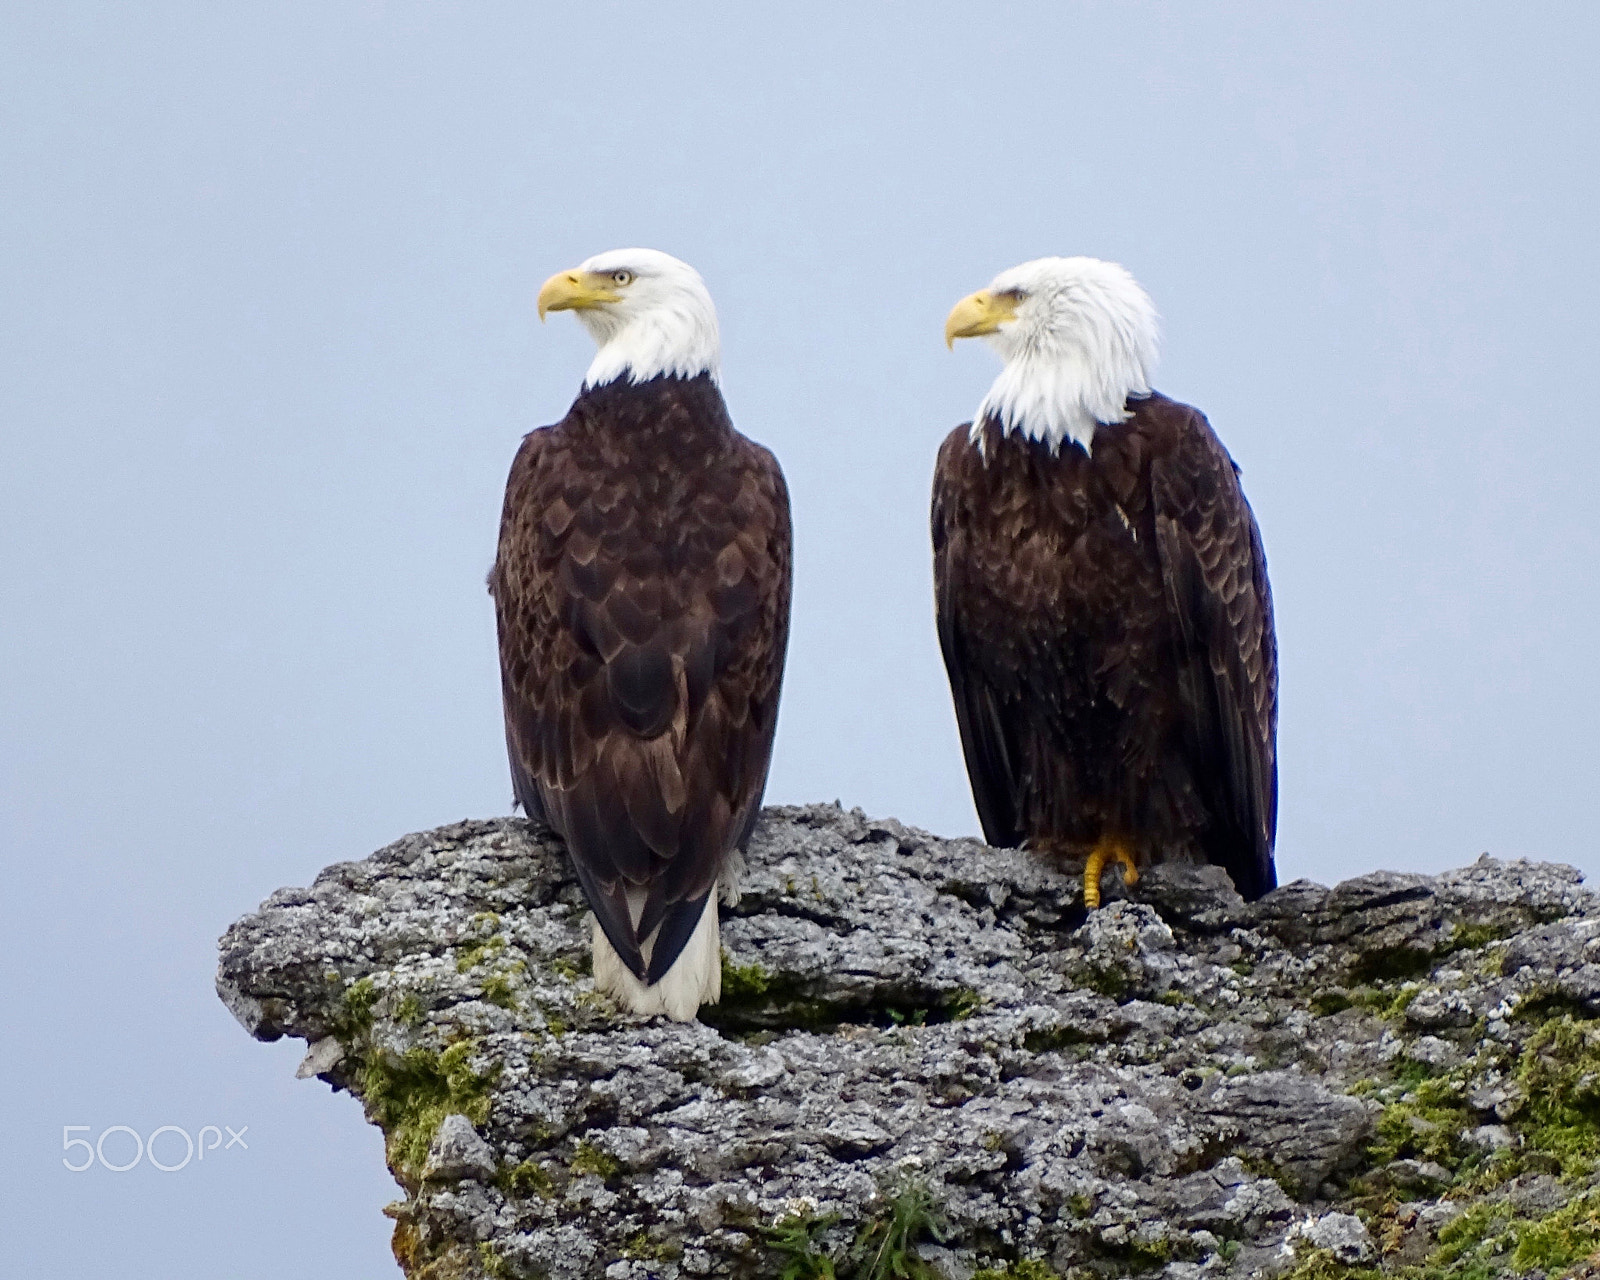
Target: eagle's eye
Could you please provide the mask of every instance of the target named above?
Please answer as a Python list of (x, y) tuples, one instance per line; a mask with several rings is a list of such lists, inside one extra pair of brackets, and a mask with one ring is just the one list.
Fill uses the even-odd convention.
[(622, 269), (611, 272), (611, 278), (614, 284), (619, 287), (625, 287), (634, 281), (634, 274), (630, 271)]
[(997, 297), (1015, 305), (1021, 303), (1028, 295), (1027, 291), (1021, 288), (1011, 288), (998, 292)]

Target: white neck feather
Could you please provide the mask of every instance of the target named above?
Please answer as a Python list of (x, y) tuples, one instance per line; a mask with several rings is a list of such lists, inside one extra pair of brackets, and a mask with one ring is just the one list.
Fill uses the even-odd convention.
[[(720, 345), (716, 312), (703, 289), (676, 289), (651, 298), (649, 307), (590, 310), (578, 314), (600, 347), (585, 376), (584, 387), (594, 387), (625, 377), (633, 384), (666, 374), (689, 378), (706, 372), (718, 380)], [(641, 290), (657, 283), (641, 278), (633, 287)]]
[(978, 443), (985, 420), (992, 417), (1004, 433), (1018, 432), (1057, 451), (1067, 439), (1090, 452), (1098, 425), (1122, 422), (1128, 417), (1127, 399), (1148, 395), (1158, 347), (1158, 318), (1150, 298), (1119, 265), (1086, 258), (1039, 259), (1000, 274), (990, 287), (995, 291), (1021, 294), (1014, 318), (988, 338), (1006, 363), (979, 408), (971, 433)]
[(972, 436), (977, 441), (986, 418), (993, 417), (1006, 435), (1014, 431), (1048, 445), (1053, 454), (1068, 439), (1090, 453), (1097, 425), (1122, 422), (1129, 416), (1125, 403), (1130, 396), (1149, 395), (1150, 386), (1142, 370), (1112, 370), (1094, 367), (1077, 352), (1062, 356), (1025, 358), (1007, 365), (993, 383), (974, 417)]

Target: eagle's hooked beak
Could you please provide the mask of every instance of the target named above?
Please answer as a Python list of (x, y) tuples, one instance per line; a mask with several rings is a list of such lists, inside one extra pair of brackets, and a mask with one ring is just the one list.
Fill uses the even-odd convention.
[(537, 304), (539, 316), (542, 321), (548, 312), (591, 309), (620, 300), (621, 295), (613, 286), (609, 277), (602, 274), (574, 269), (556, 273), (544, 283), (538, 295)]
[(1002, 324), (1015, 318), (1018, 299), (1012, 294), (996, 294), (986, 289), (969, 295), (958, 302), (948, 315), (944, 333), (947, 348), (952, 348), (955, 338), (975, 337), (995, 333)]

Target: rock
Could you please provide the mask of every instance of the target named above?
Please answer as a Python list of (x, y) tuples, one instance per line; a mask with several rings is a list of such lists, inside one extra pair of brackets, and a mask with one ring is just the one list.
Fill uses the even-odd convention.
[(335, 1036), (328, 1035), (311, 1045), (296, 1071), (296, 1077), (302, 1079), (323, 1075), (330, 1071), (344, 1056), (344, 1048)]
[(457, 1181), (468, 1178), (486, 1181), (496, 1172), (493, 1153), (465, 1115), (453, 1112), (442, 1119), (430, 1145), (423, 1170), (423, 1178), (427, 1181)]
[(392, 1206), (395, 1258), (412, 1279), (855, 1276), (895, 1232), (901, 1270), (968, 1280), (974, 1270), (1035, 1258), (1059, 1275), (1234, 1280), (1275, 1275), (1308, 1250), (1344, 1265), (1433, 1266), (1439, 1230), (1477, 1195), (1543, 1215), (1574, 1193), (1544, 1141), (1573, 1141), (1527, 1093), (1580, 1099), (1562, 1124), (1587, 1125), (1588, 1033), (1539, 1029), (1584, 1009), (1600, 954), (1600, 910), (1569, 868), (1486, 860), (1436, 878), (1382, 872), (1330, 888), (1297, 881), (1246, 905), (1217, 868), (1164, 864), (1085, 915), (1079, 879), (1023, 852), (946, 839), (834, 806), (767, 809), (751, 842), (741, 897), (723, 912), (724, 1000), (687, 1025), (620, 1015), (588, 977), (588, 913), (558, 840), (524, 820), (468, 822), (408, 837), (362, 861), (332, 865), (309, 888), (281, 890), (223, 937), (217, 991), (252, 1036), (308, 1041), (302, 1072), (354, 1093), (379, 1128), (404, 1198)]
[(1472, 1006), (1457, 992), (1425, 991), (1420, 993), (1407, 1005), (1404, 1015), (1407, 1023), (1418, 1028), (1433, 1030), (1470, 1026), (1474, 1020)]
[(1556, 1178), (1548, 1174), (1534, 1174), (1521, 1176), (1509, 1185), (1509, 1199), (1514, 1208), (1523, 1215), (1533, 1217), (1549, 1213), (1565, 1205), (1571, 1194)]
[(1413, 1061), (1437, 1068), (1450, 1068), (1462, 1062), (1462, 1053), (1450, 1042), (1431, 1035), (1426, 1035), (1418, 1038), (1407, 1047), (1406, 1056)]
[(1395, 1160), (1385, 1168), (1384, 1172), (1392, 1184), (1405, 1190), (1436, 1191), (1448, 1186), (1454, 1179), (1450, 1170), (1433, 1161), (1420, 1161), (1413, 1159)]
[(1371, 1238), (1364, 1224), (1355, 1215), (1333, 1212), (1310, 1220), (1301, 1227), (1301, 1235), (1312, 1247), (1329, 1251), (1338, 1262), (1348, 1265), (1366, 1262), (1374, 1258), (1375, 1250)]
[(1483, 1125), (1463, 1132), (1462, 1139), (1467, 1146), (1483, 1151), (1488, 1152), (1510, 1149), (1515, 1145), (1515, 1137), (1509, 1128), (1503, 1125)]

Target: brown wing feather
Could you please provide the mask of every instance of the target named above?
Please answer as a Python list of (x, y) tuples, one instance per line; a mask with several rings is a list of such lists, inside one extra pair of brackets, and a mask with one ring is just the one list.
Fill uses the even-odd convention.
[(1190, 409), (1191, 418), (1177, 448), (1151, 467), (1152, 498), (1166, 595), (1178, 640), (1180, 696), (1194, 773), (1213, 823), (1202, 836), (1210, 859), (1226, 867), (1244, 897), (1254, 899), (1275, 886), (1277, 663), (1272, 604), (1261, 537), (1231, 460), (1201, 413)]
[(950, 546), (951, 540), (964, 537), (953, 516), (958, 497), (960, 451), (966, 448), (967, 427), (960, 427), (945, 440), (936, 463), (931, 514), (931, 529), (934, 552), (937, 632), (949, 680), (970, 786), (986, 841), (994, 846), (1015, 847), (1026, 837), (1023, 765), (1023, 752), (1012, 731), (1017, 719), (1016, 709), (989, 677), (989, 664), (980, 660), (980, 652), (988, 646), (971, 632), (972, 619), (963, 613), (952, 578), (956, 566), (972, 562), (982, 549), (968, 545)]
[[(773, 456), (732, 430), (715, 387), (704, 379), (650, 390), (626, 387), (586, 393), (563, 423), (528, 435), (511, 469), (491, 590), (496, 602), (508, 750), (516, 796), (527, 811), (548, 821), (565, 838), (589, 901), (618, 954), (646, 982), (663, 975), (686, 940), (730, 853), (754, 824), (770, 760), (788, 626), (790, 587), (790, 527), (787, 489)], [(624, 893), (629, 886), (647, 889), (642, 919), (634, 929)], [(639, 945), (659, 924), (661, 930), (647, 972)]]

